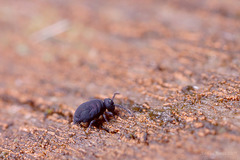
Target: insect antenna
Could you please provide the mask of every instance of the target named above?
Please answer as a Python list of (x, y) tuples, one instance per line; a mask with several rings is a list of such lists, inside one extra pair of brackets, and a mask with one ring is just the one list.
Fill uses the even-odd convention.
[(129, 113), (131, 116), (132, 114), (132, 112), (126, 108), (118, 104), (115, 104), (115, 106), (116, 106), (123, 109)]
[(112, 102), (113, 101), (116, 95), (121, 93), (115, 92), (112, 98)]

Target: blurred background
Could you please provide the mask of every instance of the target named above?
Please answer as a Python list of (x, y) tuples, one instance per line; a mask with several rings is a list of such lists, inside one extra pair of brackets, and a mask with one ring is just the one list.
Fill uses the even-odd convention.
[[(79, 0), (54, 0), (28, 1), (0, 0), (0, 138), (0, 154), (2, 158), (74, 158), (110, 158), (114, 157), (131, 159), (144, 157), (156, 159), (173, 158), (218, 158), (222, 156), (225, 159), (240, 157), (237, 151), (240, 143), (239, 118), (239, 98), (240, 86), (239, 82), (240, 64), (240, 0), (204, 0), (200, 1), (176, 0), (143, 0), (113, 1), (93, 0), (89, 1)], [(94, 136), (84, 142), (101, 146), (112, 147), (111, 153), (86, 144), (80, 147), (83, 135), (74, 136), (78, 133), (83, 134), (83, 128), (64, 128), (65, 123), (71, 123), (71, 116), (78, 105), (91, 98), (101, 98), (110, 97), (115, 91), (119, 91), (122, 95), (116, 100), (135, 112), (138, 117), (134, 120), (124, 115), (122, 122), (114, 121), (115, 129), (130, 124), (130, 130), (116, 131), (115, 136), (107, 134), (102, 130), (93, 134)], [(47, 142), (49, 147), (34, 146), (29, 148), (23, 144), (40, 143), (37, 139), (42, 131), (46, 134), (40, 144)], [(178, 128), (171, 133), (161, 128), (151, 128), (160, 122), (165, 124), (165, 128)], [(58, 136), (65, 138), (69, 132), (75, 133), (70, 144), (69, 139), (61, 140)], [(54, 149), (47, 150), (56, 144), (49, 139), (54, 139), (61, 144)], [(39, 131), (39, 135), (31, 139), (25, 132), (33, 134)], [(100, 143), (96, 139), (103, 131), (105, 136)], [(149, 141), (146, 147), (143, 135), (149, 135)], [(191, 140), (184, 139), (184, 134), (193, 136)], [(171, 118), (177, 115), (182, 119), (175, 119), (176, 123)], [(205, 136), (212, 135), (207, 143)], [(171, 113), (163, 115), (170, 107)], [(106, 138), (110, 139), (109, 144), (105, 142)], [(197, 139), (195, 135), (205, 138)], [(49, 120), (44, 121), (46, 114)], [(54, 135), (48, 134), (51, 129)], [(199, 119), (204, 114), (205, 119)], [(95, 149), (98, 156), (94, 156)], [(184, 119), (184, 125), (180, 123)], [(149, 127), (149, 133), (145, 130)], [(130, 147), (129, 151), (125, 150)]]

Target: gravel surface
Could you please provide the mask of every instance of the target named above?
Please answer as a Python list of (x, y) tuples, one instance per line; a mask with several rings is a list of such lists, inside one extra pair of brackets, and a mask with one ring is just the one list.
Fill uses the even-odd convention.
[[(149, 159), (153, 160), (170, 159), (239, 159), (240, 135), (240, 0), (233, 0), (190, 1), (184, 0), (129, 0), (115, 1), (93, 0), (89, 1), (75, 0), (54, 0), (30, 1), (0, 0), (0, 131), (0, 159)], [(109, 126), (101, 116), (87, 134), (87, 123), (81, 126), (73, 125), (73, 113), (81, 103), (95, 98), (99, 99), (110, 98), (115, 91), (122, 93), (116, 96), (115, 103), (120, 104), (132, 111), (135, 116), (131, 116), (123, 110), (116, 108), (116, 119), (109, 116)]]

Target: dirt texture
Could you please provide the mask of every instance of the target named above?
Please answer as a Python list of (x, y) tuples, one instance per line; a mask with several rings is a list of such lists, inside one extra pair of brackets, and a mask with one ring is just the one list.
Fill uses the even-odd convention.
[[(50, 0), (32, 1), (0, 0), (0, 131), (0, 159), (139, 159), (163, 160), (172, 159), (240, 159), (240, 17), (240, 0), (191, 0), (127, 0), (115, 1), (93, 0)], [(82, 126), (73, 125), (73, 113), (80, 104), (93, 98), (102, 99), (112, 96), (115, 91), (121, 92), (116, 97), (115, 103), (120, 104), (132, 111), (135, 116), (131, 116), (123, 110), (116, 108), (116, 119), (108, 116), (109, 126), (101, 116), (87, 134), (87, 123)]]

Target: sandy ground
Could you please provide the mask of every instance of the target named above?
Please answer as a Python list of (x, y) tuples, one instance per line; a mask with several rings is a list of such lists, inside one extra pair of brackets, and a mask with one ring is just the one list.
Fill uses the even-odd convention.
[[(29, 1), (0, 0), (0, 159), (152, 159), (239, 159), (240, 137), (240, 12), (240, 0), (232, 0), (190, 1), (184, 0), (155, 0), (106, 1), (100, 0), (82, 1), (78, 0), (72, 1), (55, 0)], [(131, 110), (135, 116), (130, 116), (123, 110), (116, 108), (116, 119), (109, 117), (109, 126), (101, 117), (90, 132), (86, 133), (87, 125), (81, 127), (72, 124), (73, 113), (80, 104), (94, 98), (103, 99), (109, 97), (116, 91), (120, 92), (115, 101)]]

